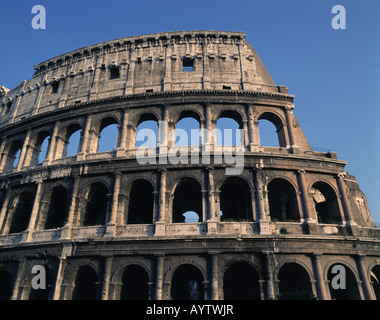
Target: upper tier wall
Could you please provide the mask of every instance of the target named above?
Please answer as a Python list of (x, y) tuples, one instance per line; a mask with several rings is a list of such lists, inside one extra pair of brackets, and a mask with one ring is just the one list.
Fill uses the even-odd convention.
[[(57, 109), (69, 105), (116, 96), (149, 92), (188, 90), (219, 90), (224, 89), (287, 93), (287, 87), (277, 87), (251, 45), (245, 42), (245, 33), (241, 32), (192, 31), (163, 33), (118, 39), (79, 49), (46, 61), (35, 66), (35, 73), (32, 79), (23, 82), (12, 90), (4, 90), (0, 91), (1, 113), (0, 128), (28, 117)], [(183, 71), (183, 60), (193, 61), (193, 71)], [(111, 68), (118, 68), (118, 74), (112, 79)]]

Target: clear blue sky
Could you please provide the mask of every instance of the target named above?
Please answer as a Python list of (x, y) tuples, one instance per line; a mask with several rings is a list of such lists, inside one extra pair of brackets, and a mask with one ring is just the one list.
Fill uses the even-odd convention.
[[(380, 100), (377, 93), (380, 87), (380, 0), (320, 0), (316, 1), (294, 0), (246, 0), (226, 1), (222, 0), (162, 1), (118, 1), (114, 0), (102, 1), (66, 1), (3, 0), (0, 13), (0, 84), (12, 89), (25, 79), (30, 79), (33, 73), (33, 66), (47, 59), (78, 48), (121, 37), (168, 31), (201, 29), (205, 30), (246, 31), (246, 40), (253, 45), (276, 83), (289, 87), (289, 92), (295, 95), (295, 114), (312, 146), (330, 149), (338, 153), (338, 159), (348, 160), (347, 171), (356, 176), (360, 186), (366, 195), (374, 220), (380, 222), (380, 150), (379, 146), (380, 130)], [(347, 15), (347, 30), (335, 30), (331, 27), (332, 7), (339, 4), (345, 7)], [(45, 6), (47, 15), (46, 30), (35, 30), (31, 28), (32, 7), (39, 4)]]

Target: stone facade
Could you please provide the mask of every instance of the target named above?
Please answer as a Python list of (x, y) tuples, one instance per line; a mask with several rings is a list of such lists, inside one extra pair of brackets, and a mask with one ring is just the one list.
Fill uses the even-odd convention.
[[(335, 152), (319, 152), (312, 150), (293, 112), (293, 98), (286, 87), (275, 84), (252, 47), (241, 32), (190, 31), (157, 34), (119, 39), (76, 50), (36, 65), (34, 77), (11, 90), (1, 87), (0, 154), (1, 203), (0, 220), (0, 278), (6, 285), (0, 290), (1, 298), (22, 299), (189, 299), (270, 299), (282, 292), (307, 290), (319, 299), (379, 299), (380, 231), (374, 227), (365, 197), (354, 178), (344, 170), (346, 162), (338, 159)], [(170, 147), (167, 136), (180, 120), (189, 117), (196, 120), (202, 132), (200, 146), (181, 147), (187, 150), (210, 150), (211, 163), (162, 163), (158, 160)], [(243, 131), (244, 170), (238, 176), (225, 176), (227, 163), (214, 161), (223, 148), (206, 133), (215, 129), (220, 118), (232, 118)], [(145, 120), (158, 123), (157, 162), (142, 165), (137, 162), (136, 131)], [(278, 148), (260, 145), (259, 122), (267, 119), (275, 126), (279, 143)], [(97, 153), (102, 130), (111, 125), (117, 125), (114, 150)], [(47, 272), (48, 290), (35, 290), (31, 288), (32, 267), (43, 264)], [(331, 289), (332, 266), (344, 265), (347, 277), (347, 289), (342, 291)], [(76, 131), (81, 133), (76, 155), (66, 156), (70, 138)], [(186, 211), (197, 211), (198, 222), (183, 222), (181, 214)], [(40, 162), (41, 145), (49, 140), (45, 158)], [(193, 291), (186, 292), (189, 283), (193, 285)], [(235, 145), (231, 152), (239, 152)]]

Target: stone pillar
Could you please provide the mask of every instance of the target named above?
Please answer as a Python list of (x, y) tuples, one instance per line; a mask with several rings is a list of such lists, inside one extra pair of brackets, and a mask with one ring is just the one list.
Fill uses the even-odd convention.
[(272, 262), (271, 263), (273, 256), (273, 252), (269, 251), (265, 251), (264, 253), (263, 251), (263, 268), (265, 271), (266, 292), (266, 298), (267, 300), (276, 298), (275, 297), (274, 290), (273, 273)]
[[(241, 146), (243, 149), (244, 150), (250, 151), (251, 147), (250, 139), (249, 121), (245, 120), (242, 120), (243, 126), (243, 133), (240, 138), (241, 140), (243, 137), (243, 140), (241, 144)], [(236, 144), (238, 142), (235, 137)], [(234, 141), (232, 141), (232, 144), (234, 144)], [(236, 147), (237, 150), (238, 146), (238, 144)]]
[(207, 229), (207, 233), (210, 234), (215, 234), (217, 233), (217, 229), (218, 223), (220, 219), (220, 215), (216, 213), (215, 206), (215, 195), (214, 176), (214, 172), (213, 168), (207, 166), (206, 170), (207, 182), (208, 204), (208, 210)]
[(363, 289), (365, 298), (367, 300), (376, 300), (375, 294), (374, 294), (372, 286), (370, 283), (366, 269), (364, 262), (365, 255), (361, 254), (357, 254), (356, 258), (356, 262), (359, 275), (362, 282)]
[(259, 171), (263, 168), (256, 166), (256, 170), (253, 170), (256, 192), (257, 214), (257, 220), (259, 224), (259, 230), (260, 234), (270, 234), (271, 232), (270, 227), (270, 223), (266, 216), (265, 209), (264, 199), (265, 197), (264, 192), (265, 194), (265, 188), (264, 184), (266, 180), (266, 178), (262, 172)]
[(254, 107), (251, 103), (246, 106), (247, 112), (248, 123), (249, 141), (250, 151), (253, 152), (258, 152), (259, 138), (255, 129), (255, 125), (253, 113), (254, 113)]
[(59, 121), (58, 120), (55, 124), (52, 135), (51, 136), (49, 140), (50, 140), (48, 150), (46, 159), (43, 161), (43, 165), (48, 165), (52, 162), (51, 161), (55, 159), (55, 157), (54, 153), (57, 140), (57, 137), (58, 129), (60, 125)]
[(207, 223), (208, 217), (208, 191), (203, 189), (201, 190), (202, 204), (202, 220), (199, 221), (202, 222)]
[(349, 227), (353, 226), (351, 225), (357, 226), (356, 222), (354, 222), (349, 201), (346, 192), (346, 187), (345, 183), (343, 179), (345, 175), (345, 173), (341, 173), (337, 175), (337, 180), (339, 191), (341, 195), (343, 209), (344, 215), (345, 220)]
[(62, 227), (61, 232), (61, 239), (67, 239), (71, 238), (71, 232), (74, 225), (74, 216), (76, 208), (77, 202), (77, 196), (79, 187), (80, 177), (76, 176), (74, 179), (73, 183), (73, 187), (71, 197), (71, 201), (68, 213), (67, 220), (64, 226)]
[(292, 121), (293, 123), (293, 113), (294, 105), (288, 105), (286, 106), (285, 107), (285, 115), (286, 119), (289, 138), (288, 139), (291, 149), (298, 148), (295, 144), (295, 142), (294, 131)]
[(159, 216), (158, 221), (163, 222), (161, 221), (165, 222), (166, 219), (165, 215), (166, 205), (166, 180), (167, 170), (165, 169), (160, 169), (160, 181), (159, 200)]
[(135, 148), (136, 138), (136, 129), (132, 124), (128, 123), (126, 126), (126, 140), (125, 151), (125, 155), (129, 155), (131, 150)]
[(163, 276), (164, 258), (164, 254), (157, 254), (156, 261), (156, 281), (155, 296), (155, 300), (162, 300), (163, 288)]
[(257, 120), (253, 120), (253, 129), (254, 135), (256, 138), (258, 147), (259, 146), (261, 146), (260, 136), (259, 127), (259, 121)]
[(66, 103), (66, 100), (70, 85), (71, 79), (74, 75), (71, 75), (71, 77), (68, 73), (67, 75), (61, 78), (60, 82), (63, 83), (63, 88), (60, 96), (58, 100), (58, 108), (60, 108), (65, 107)]
[(165, 64), (165, 69), (164, 76), (162, 80), (162, 90), (165, 91), (170, 91), (171, 89), (171, 84), (172, 80), (171, 76), (172, 70), (171, 66), (172, 64), (171, 52), (174, 48), (174, 47), (163, 45), (163, 46), (165, 53), (164, 57), (165, 61), (164, 66)]
[(303, 205), (301, 193), (298, 189), (297, 191), (295, 191), (297, 205), (299, 213), (300, 219), (303, 219), (304, 215), (303, 210)]
[(52, 299), (55, 300), (60, 300), (61, 288), (63, 277), (66, 265), (66, 257), (61, 257), (59, 263), (56, 280), (55, 284), (54, 291)]
[(134, 80), (134, 75), (136, 62), (135, 61), (132, 61), (132, 57), (130, 53), (129, 60), (129, 61), (127, 73), (127, 79), (124, 85), (124, 95), (131, 94), (133, 94)]
[(258, 217), (256, 205), (256, 191), (253, 187), (253, 189), (250, 189), (251, 200), (252, 214), (252, 218), (254, 222), (256, 222), (258, 221)]
[(9, 153), (9, 149), (8, 151), (3, 151), (1, 155), (0, 171), (0, 173), (4, 171), (4, 168), (6, 164), (8, 157)]
[(301, 196), (303, 207), (302, 205), (303, 210), (302, 208), (303, 217), (301, 217), (301, 221), (303, 221), (304, 232), (307, 234), (315, 233), (316, 231), (316, 224), (317, 222), (315, 218), (315, 215), (313, 214), (309, 204), (309, 193), (308, 195), (305, 179), (305, 170), (298, 170), (298, 174), (299, 188), (301, 192)]
[(155, 235), (165, 235), (165, 223), (166, 219), (165, 215), (166, 211), (166, 178), (167, 170), (165, 169), (161, 169), (159, 170), (160, 174), (160, 178), (159, 197), (159, 204), (157, 221), (155, 223)]
[[(16, 99), (14, 103), (15, 104), (14, 107), (13, 112), (9, 120), (9, 123), (14, 123), (14, 120), (18, 112), (18, 109), (20, 105), (22, 98), (24, 94), (23, 92), (27, 83), (27, 81), (25, 80), (23, 81), (22, 81), (21, 85), (20, 85), (18, 93), (16, 95)], [(39, 85), (38, 83), (37, 85)]]
[(6, 192), (5, 198), (0, 212), (0, 235), (4, 234), (3, 233), (4, 228), (6, 220), (6, 218), (8, 207), (12, 192), (10, 188), (8, 188)]
[(218, 274), (218, 257), (217, 253), (213, 252), (209, 252), (209, 254), (211, 257), (211, 300), (219, 300), (219, 293)]
[[(199, 148), (200, 152), (202, 152), (204, 151), (205, 135), (206, 131), (205, 130), (205, 121), (204, 119), (200, 119), (199, 121), (200, 131), (200, 143)], [(1, 153), (1, 148), (0, 151)]]
[(320, 300), (328, 300), (328, 297), (326, 291), (326, 287), (320, 262), (320, 259), (322, 254), (320, 253), (313, 253), (312, 259), (313, 267), (314, 278), (316, 279), (316, 284), (318, 296), (319, 301)]
[(4, 156), (5, 155), (4, 151), (7, 144), (7, 138), (5, 137), (3, 137), (1, 141), (0, 150), (1, 161), (0, 162), (0, 172), (1, 172), (5, 163), (6, 158), (8, 157)]
[[(106, 194), (107, 202), (105, 215), (104, 224), (107, 228), (108, 222), (110, 219), (112, 212), (111, 213), (112, 209), (113, 195), (112, 193), (108, 193)], [(86, 205), (84, 206), (87, 206), (87, 198), (86, 201)], [(86, 200), (82, 198), (81, 201)], [(80, 217), (80, 218), (82, 222), (82, 217)], [(109, 189), (108, 191), (110, 191)]]
[(209, 205), (209, 209), (208, 216), (209, 220), (213, 220), (211, 221), (217, 220), (215, 212), (215, 203), (214, 194), (215, 190), (214, 183), (214, 173), (213, 168), (209, 167), (210, 168), (207, 168), (208, 191)]
[(168, 109), (167, 105), (163, 105), (162, 116), (162, 121), (159, 122), (158, 134), (159, 136), (158, 140), (159, 146), (158, 144), (159, 150), (159, 163), (162, 164), (167, 164), (168, 142), (168, 129), (169, 123), (168, 125), (169, 117)]
[(110, 282), (109, 285), (109, 300), (119, 300), (120, 298), (120, 293), (123, 283), (121, 282)]
[(19, 160), (17, 166), (17, 171), (19, 171), (24, 165), (28, 165), (28, 163), (26, 163), (27, 156), (27, 151), (32, 130), (30, 129), (29, 129), (26, 134), (25, 138), (20, 154)]
[(265, 285), (266, 281), (264, 280), (258, 280), (259, 286), (260, 300), (265, 300), (266, 292), (265, 292), (266, 290)]
[(24, 233), (22, 237), (22, 241), (26, 241), (27, 242), (32, 241), (34, 232), (35, 230), (39, 208), (42, 192), (43, 183), (41, 179), (40, 181), (37, 182), (37, 189), (34, 202), (33, 205), (31, 214), (28, 228)]
[(112, 196), (112, 200), (111, 211), (109, 219), (106, 226), (106, 232), (105, 236), (109, 236), (114, 237), (116, 234), (116, 227), (118, 207), (118, 203), (120, 188), (120, 183), (122, 175), (119, 171), (114, 174), (114, 187)]
[(3, 153), (5, 148), (7, 144), (7, 137), (3, 136), (1, 140), (0, 150), (0, 154), (1, 154)]
[(19, 261), (18, 265), (17, 272), (13, 286), (13, 290), (11, 298), (11, 300), (18, 300), (19, 298), (20, 286), (22, 279), (23, 281), (27, 261), (25, 258), (21, 258)]
[(318, 294), (317, 287), (316, 285), (317, 281), (313, 279), (310, 279), (311, 293), (315, 296), (319, 295)]
[[(41, 86), (40, 84), (37, 84), (38, 90), (36, 94), (36, 97), (34, 103), (34, 107), (35, 105), (33, 112), (33, 116), (37, 115), (39, 113), (39, 109), (42, 96), (43, 96), (44, 90), (46, 86), (45, 84)], [(14, 117), (16, 113), (15, 111), (14, 115)], [(12, 121), (12, 123), (14, 119), (13, 117)]]
[(113, 257), (111, 256), (105, 258), (105, 263), (103, 283), (102, 298), (102, 300), (108, 300), (109, 298), (109, 287), (111, 274), (111, 270), (113, 259)]
[(212, 48), (210, 48), (210, 43), (205, 39), (206, 40), (205, 45), (202, 46), (203, 52), (202, 60), (203, 64), (203, 75), (202, 79), (203, 85), (203, 90), (208, 90), (212, 89), (211, 84), (211, 77), (210, 73), (214, 71), (210, 69), (209, 54), (209, 49), (211, 52)]
[(77, 161), (84, 160), (87, 152), (88, 145), (90, 132), (92, 120), (92, 115), (90, 114), (88, 114), (85, 127), (83, 134), (83, 137), (80, 152), (78, 152), (77, 157)]
[(308, 195), (305, 179), (305, 170), (298, 170), (299, 186), (299, 188), (301, 192), (301, 196), (303, 207), (303, 218), (305, 222), (309, 222), (316, 223), (314, 216), (311, 211), (309, 204), (309, 193)]
[(120, 138), (119, 145), (116, 149), (116, 157), (122, 157), (126, 155), (127, 145), (128, 122), (129, 116), (128, 111), (129, 110), (125, 109), (123, 111), (123, 118), (121, 126)]
[(204, 144), (206, 152), (210, 152), (213, 144), (211, 132), (212, 128), (212, 121), (211, 123), (212, 118), (211, 107), (209, 103), (206, 103), (205, 106), (205, 119), (206, 117), (205, 126), (205, 139)]
[(260, 175), (259, 170), (261, 170), (262, 169), (257, 167), (257, 169), (253, 171), (255, 177), (254, 177), (256, 185), (256, 195), (258, 210), (258, 219), (261, 220), (267, 220), (267, 217), (265, 213), (264, 198), (263, 192), (264, 190), (263, 183), (263, 179)]

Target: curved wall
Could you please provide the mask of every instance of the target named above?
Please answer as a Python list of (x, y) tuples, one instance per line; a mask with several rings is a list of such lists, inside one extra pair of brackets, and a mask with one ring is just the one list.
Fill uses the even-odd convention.
[[(0, 278), (10, 285), (0, 292), (0, 297), (16, 299), (78, 299), (82, 298), (113, 299), (133, 297), (131, 281), (142, 290), (135, 292), (138, 297), (154, 299), (177, 299), (183, 288), (177, 280), (186, 275), (195, 287), (192, 298), (221, 299), (225, 297), (259, 299), (269, 299), (286, 290), (306, 289), (320, 299), (342, 298), (375, 299), (379, 289), (373, 278), (379, 268), (379, 230), (374, 227), (365, 197), (354, 177), (344, 171), (346, 162), (338, 159), (335, 152), (317, 152), (312, 150), (293, 112), (293, 96), (284, 88), (275, 85), (251, 46), (244, 41), (244, 33), (203, 31), (165, 33), (120, 39), (80, 49), (37, 65), (34, 77), (13, 90), (2, 89), (0, 184), (1, 198), (0, 221)], [(200, 144), (176, 148), (168, 138), (180, 120), (189, 117), (196, 121), (201, 132)], [(158, 127), (156, 146), (144, 151), (152, 153), (146, 164), (140, 164), (135, 140), (139, 125), (145, 121), (155, 121)], [(243, 145), (220, 146), (211, 134), (222, 117), (236, 122), (244, 138)], [(331, 268), (335, 263), (345, 266), (350, 276), (350, 286), (346, 295), (337, 294), (330, 288)], [(31, 289), (32, 269), (34, 265), (42, 265), (49, 271), (50, 291), (43, 293)], [(266, 146), (261, 143), (260, 121), (270, 121), (278, 138), (278, 146)], [(97, 152), (103, 129), (111, 125), (117, 125), (113, 150)], [(242, 154), (242, 170), (234, 175), (226, 175), (226, 169), (236, 165), (223, 156), (230, 150), (234, 160)], [(77, 152), (66, 155), (73, 133), (80, 135)], [(186, 154), (184, 163), (167, 162), (167, 152)], [(198, 216), (197, 221), (186, 221), (182, 213), (193, 210)], [(295, 274), (302, 274), (293, 288), (285, 279)], [(249, 283), (253, 289), (236, 290), (234, 283)], [(93, 285), (83, 290), (83, 274), (87, 274)], [(137, 276), (133, 280), (124, 274), (127, 267)], [(202, 162), (202, 155), (209, 156), (210, 162)], [(40, 155), (46, 141), (46, 155)], [(200, 157), (194, 162), (191, 151)], [(239, 276), (247, 273), (247, 281)]]

